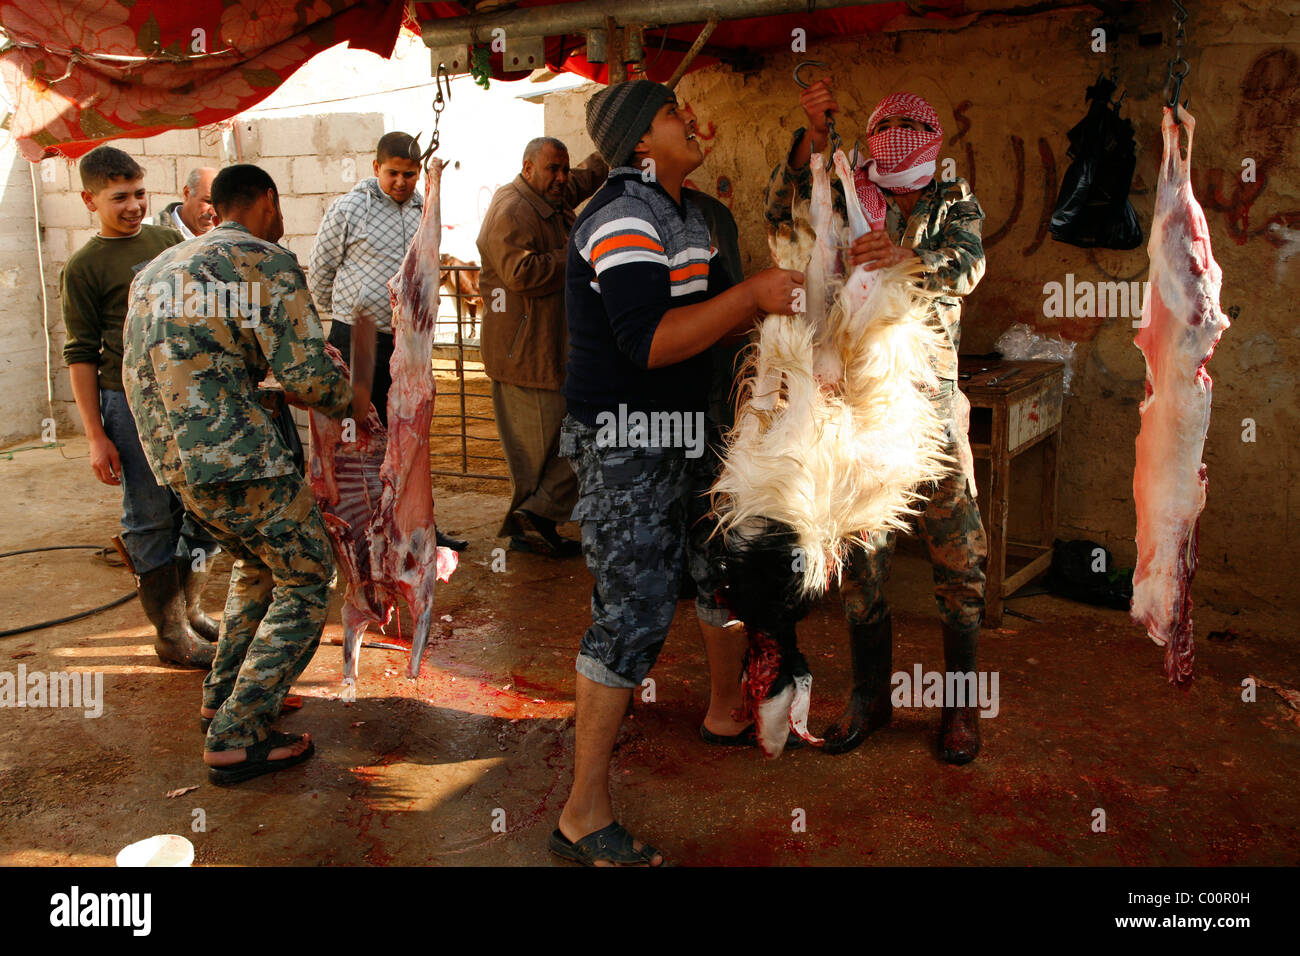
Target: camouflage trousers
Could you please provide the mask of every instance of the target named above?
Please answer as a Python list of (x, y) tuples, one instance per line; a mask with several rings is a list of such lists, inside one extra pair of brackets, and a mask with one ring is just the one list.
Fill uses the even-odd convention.
[[(979, 632), (985, 605), (985, 582), (984, 565), (987, 554), (986, 538), (974, 496), (970, 493), (965, 476), (956, 464), (951, 470), (928, 490), (925, 508), (917, 520), (917, 531), (926, 545), (932, 565), (936, 599), (941, 618), (949, 627), (965, 635)], [(855, 549), (839, 586), (847, 620), (856, 624), (875, 624), (890, 612), (883, 590), (889, 576), (895, 544), (894, 532), (872, 536), (873, 551)], [(950, 421), (953, 382), (946, 382), (935, 400)], [(944, 452), (955, 457), (959, 444), (969, 440), (962, 434), (947, 445)]]
[(716, 454), (707, 446), (699, 458), (688, 458), (681, 448), (603, 447), (596, 441), (597, 431), (567, 415), (561, 429), (560, 454), (572, 460), (580, 492), (572, 518), (580, 523), (584, 558), (595, 581), (591, 600), (592, 622), (582, 637), (576, 672), (604, 686), (629, 688), (639, 686), (656, 661), (676, 611), (684, 570), (696, 582), (696, 613), (701, 622), (721, 627), (732, 618), (716, 599), (720, 582), (716, 568), (709, 562), (706, 545), (713, 525), (707, 520), (708, 492), (717, 462)]
[(212, 751), (246, 748), (265, 739), (294, 680), (303, 672), (318, 646), (327, 614), (334, 563), (329, 537), (309, 486), (296, 474), (234, 482), (174, 486), (189, 511), (197, 517), (235, 559), (214, 663), (203, 684), (203, 706), (217, 711), (207, 734), (205, 748)]

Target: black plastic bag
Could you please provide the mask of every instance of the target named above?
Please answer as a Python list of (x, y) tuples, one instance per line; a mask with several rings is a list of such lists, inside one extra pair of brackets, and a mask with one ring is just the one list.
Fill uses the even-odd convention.
[[(1129, 609), (1132, 597), (1132, 582), (1133, 568), (1115, 569), (1112, 554), (1099, 544), (1089, 540), (1065, 541), (1057, 539), (1054, 543), (1052, 560), (1045, 584), (1051, 594), (1078, 602), (1124, 610)], [(1092, 570), (1098, 563), (1098, 551), (1102, 552), (1101, 571)]]
[(1110, 100), (1117, 86), (1103, 77), (1085, 94), (1090, 103), (1088, 114), (1068, 134), (1071, 144), (1067, 153), (1073, 161), (1064, 176), (1060, 193), (1050, 223), (1053, 239), (1078, 246), (1123, 249), (1137, 248), (1142, 242), (1142, 230), (1128, 198), (1136, 165), (1136, 150), (1132, 121), (1118, 117), (1118, 104), (1112, 106)]

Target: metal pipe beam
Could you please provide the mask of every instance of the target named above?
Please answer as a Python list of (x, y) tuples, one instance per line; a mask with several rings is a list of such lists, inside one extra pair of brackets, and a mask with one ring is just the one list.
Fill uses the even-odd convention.
[[(519, 36), (545, 36), (581, 33), (588, 29), (603, 26), (607, 17), (626, 19), (629, 15), (628, 0), (588, 0), (584, 2), (506, 9), (481, 15), (429, 20), (421, 24), (422, 36), (426, 46), (435, 48), (467, 43), (488, 42), (492, 29), (501, 28)], [(809, 0), (643, 0), (631, 7), (636, 11), (630, 16), (639, 24), (663, 26), (684, 23), (701, 23), (712, 18), (733, 19), (809, 12)], [(817, 10), (878, 4), (894, 0), (817, 0), (813, 6)]]

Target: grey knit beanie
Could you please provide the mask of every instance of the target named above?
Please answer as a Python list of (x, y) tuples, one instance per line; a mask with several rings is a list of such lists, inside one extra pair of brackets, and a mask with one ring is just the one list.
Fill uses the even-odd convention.
[(610, 86), (594, 94), (586, 103), (586, 124), (588, 132), (601, 155), (611, 167), (624, 161), (638, 141), (650, 127), (658, 110), (676, 94), (666, 85), (645, 80), (634, 80)]

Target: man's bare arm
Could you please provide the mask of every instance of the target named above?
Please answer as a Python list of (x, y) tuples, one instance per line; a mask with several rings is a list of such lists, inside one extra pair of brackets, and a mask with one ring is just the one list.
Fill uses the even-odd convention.
[(730, 334), (743, 329), (754, 321), (760, 313), (791, 314), (794, 289), (803, 284), (803, 275), (796, 271), (769, 268), (707, 301), (669, 310), (663, 315), (652, 339), (648, 361), (648, 368), (658, 368), (678, 363), (699, 354)]

